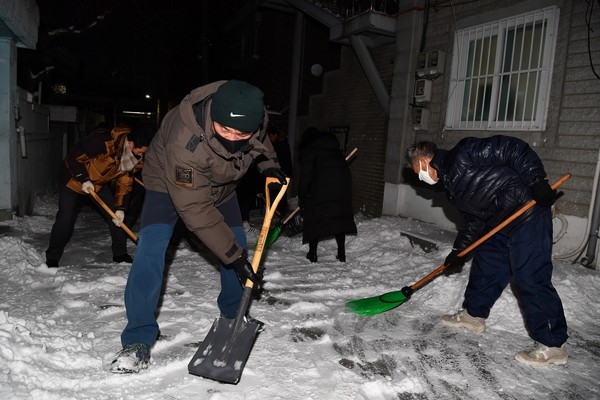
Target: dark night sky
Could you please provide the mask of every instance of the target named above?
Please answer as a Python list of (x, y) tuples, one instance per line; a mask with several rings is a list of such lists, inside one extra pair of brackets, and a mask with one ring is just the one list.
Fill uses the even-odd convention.
[(71, 92), (86, 92), (86, 94), (137, 95), (139, 91), (160, 93), (164, 96), (178, 97), (210, 78), (202, 60), (206, 60), (214, 41), (223, 40), (218, 28), (227, 15), (224, 11), (230, 1), (134, 0), (37, 0), (40, 11), (40, 23), (37, 50), (24, 52), (23, 61), (34, 75), (50, 64), (55, 66), (47, 79), (67, 82)]

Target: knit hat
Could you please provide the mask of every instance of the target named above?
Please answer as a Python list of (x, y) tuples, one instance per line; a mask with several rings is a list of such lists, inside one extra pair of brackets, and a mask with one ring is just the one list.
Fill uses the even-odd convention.
[(260, 89), (245, 82), (236, 80), (230, 80), (219, 87), (212, 97), (211, 114), (212, 120), (229, 127), (245, 132), (253, 132), (259, 129), (263, 123), (264, 115), (263, 93)]

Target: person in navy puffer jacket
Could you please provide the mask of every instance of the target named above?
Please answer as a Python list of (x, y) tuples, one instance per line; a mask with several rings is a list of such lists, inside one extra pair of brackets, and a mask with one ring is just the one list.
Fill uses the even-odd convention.
[(485, 321), (492, 307), (509, 283), (513, 283), (521, 300), (524, 319), (529, 333), (536, 343), (531, 351), (518, 352), (515, 357), (518, 361), (531, 365), (565, 364), (568, 360), (565, 344), (568, 337), (567, 326), (561, 299), (552, 284), (552, 226), (551, 207), (557, 198), (557, 193), (548, 183), (542, 162), (533, 149), (525, 142), (517, 138), (499, 135), (488, 138), (464, 138), (451, 150), (440, 150), (433, 142), (420, 142), (408, 149), (407, 157), (411, 168), (421, 180), (431, 185), (441, 184), (450, 201), (462, 214), (464, 221), (456, 236), (453, 249), (445, 261), (446, 273), (459, 272), (466, 260), (458, 254), (505, 220), (533, 199), (538, 203), (501, 231), (474, 249), (469, 281), (464, 296), (463, 309), (456, 314), (443, 316), (442, 321), (447, 325), (480, 334), (486, 330)]

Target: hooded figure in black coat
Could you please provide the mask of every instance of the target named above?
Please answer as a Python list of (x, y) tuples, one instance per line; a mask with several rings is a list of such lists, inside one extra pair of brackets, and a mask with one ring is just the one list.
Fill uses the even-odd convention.
[(312, 262), (317, 262), (317, 246), (319, 241), (328, 237), (335, 237), (338, 249), (337, 257), (341, 262), (345, 262), (345, 235), (357, 233), (352, 205), (352, 176), (349, 168), (336, 137), (328, 132), (321, 132), (314, 128), (309, 128), (304, 133), (299, 146), (299, 155), (301, 170), (299, 185), (299, 201), (303, 217), (303, 243), (309, 243), (309, 251), (306, 257)]

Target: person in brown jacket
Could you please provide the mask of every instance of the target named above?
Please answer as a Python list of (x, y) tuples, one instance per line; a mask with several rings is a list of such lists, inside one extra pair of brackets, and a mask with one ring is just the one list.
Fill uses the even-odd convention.
[(265, 132), (268, 121), (260, 89), (243, 81), (231, 80), (215, 82), (195, 89), (167, 114), (150, 144), (142, 173), (146, 192), (141, 217), (137, 248), (125, 291), (125, 306), (128, 323), (121, 335), (122, 349), (116, 354), (110, 368), (113, 373), (131, 373), (147, 367), (150, 359), (150, 349), (155, 343), (159, 334), (156, 312), (162, 288), (166, 251), (176, 223), (179, 217), (188, 229), (215, 254), (219, 261), (221, 288), (217, 301), (222, 318), (235, 318), (243, 292), (242, 283), (247, 279), (258, 281), (247, 258), (246, 239), (236, 193), (236, 187), (254, 161), (261, 175), (276, 177), (281, 184), (287, 184), (285, 173), (281, 170), (274, 150)]
[[(93, 189), (98, 195), (115, 213), (119, 220), (113, 220), (102, 208), (98, 207), (103, 218), (108, 225), (112, 241), (113, 262), (132, 262), (131, 256), (127, 253), (125, 232), (119, 227), (123, 219), (132, 185), (133, 177), (130, 172), (140, 160), (148, 147), (135, 148), (133, 143), (126, 139), (131, 130), (123, 125), (117, 125), (110, 131), (104, 128), (97, 128), (81, 141), (69, 149), (59, 171), (59, 203), (55, 221), (51, 231), (50, 241), (46, 254), (46, 265), (50, 268), (58, 268), (60, 259), (73, 232), (81, 201)], [(114, 196), (109, 186), (115, 180)]]

